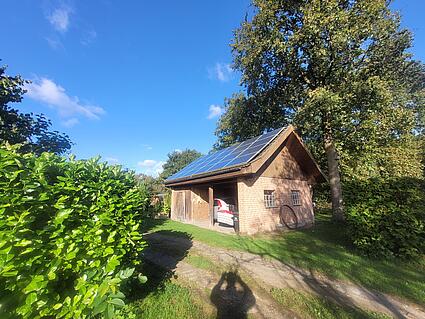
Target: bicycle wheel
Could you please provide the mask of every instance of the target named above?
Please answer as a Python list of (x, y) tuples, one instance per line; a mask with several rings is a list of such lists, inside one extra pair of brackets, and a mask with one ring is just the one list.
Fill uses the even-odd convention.
[(280, 211), (280, 217), (281, 223), (288, 227), (289, 229), (293, 229), (297, 228), (298, 224), (298, 219), (293, 209), (288, 205), (282, 205)]

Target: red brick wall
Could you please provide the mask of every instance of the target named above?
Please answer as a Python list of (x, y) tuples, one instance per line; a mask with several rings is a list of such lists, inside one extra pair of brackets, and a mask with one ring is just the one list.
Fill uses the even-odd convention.
[[(251, 234), (262, 231), (272, 231), (282, 226), (280, 219), (281, 205), (288, 205), (292, 208), (298, 220), (298, 226), (302, 227), (314, 224), (314, 218), (311, 191), (305, 175), (286, 147), (279, 153), (268, 166), (261, 170), (258, 175), (251, 178), (238, 178), (238, 202), (240, 218), (240, 228), (241, 232)], [(274, 191), (276, 200), (276, 208), (266, 208), (264, 198), (264, 190)], [(299, 190), (301, 205), (295, 207), (292, 203), (291, 196), (291, 190)]]
[[(261, 177), (252, 179), (242, 178), (238, 180), (238, 185), (240, 224), (240, 228), (241, 232), (251, 234), (261, 231), (272, 231), (276, 229), (280, 226), (280, 207), (284, 204), (291, 206), (295, 213), (298, 219), (299, 227), (310, 225), (314, 222), (314, 218), (310, 188), (306, 181), (283, 179), (279, 178)], [(266, 208), (264, 200), (264, 190), (275, 190), (277, 208)], [(301, 206), (293, 206), (291, 199), (291, 190), (300, 190)]]
[[(245, 177), (238, 178), (237, 183), (237, 188), (238, 208), (240, 216), (240, 228), (241, 232), (251, 234), (262, 231), (272, 231), (282, 226), (280, 219), (281, 209), (282, 205), (288, 205), (292, 208), (298, 219), (298, 226), (302, 227), (310, 225), (314, 223), (314, 218), (312, 200), (310, 188), (305, 174), (298, 163), (291, 154), (290, 150), (285, 146), (254, 176), (249, 178)], [(195, 186), (191, 186), (172, 191), (172, 197), (171, 218), (176, 219), (183, 219), (175, 213), (181, 210), (182, 204), (191, 210), (186, 214), (186, 222), (209, 222), (208, 189), (208, 184), (201, 187)], [(274, 191), (276, 200), (276, 208), (266, 208), (264, 200), (264, 190)], [(298, 190), (300, 194), (301, 206), (295, 206), (292, 204), (291, 195), (291, 190)], [(190, 205), (177, 202), (183, 198), (177, 196), (177, 191), (185, 191), (186, 198), (190, 191)]]

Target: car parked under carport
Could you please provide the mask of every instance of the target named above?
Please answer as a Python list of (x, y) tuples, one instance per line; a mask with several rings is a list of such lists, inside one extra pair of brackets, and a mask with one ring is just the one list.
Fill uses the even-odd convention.
[[(291, 228), (312, 226), (314, 222), (314, 216), (312, 198), (312, 186), (326, 180), (319, 167), (295, 131), (294, 127), (291, 126), (275, 130), (215, 152), (210, 153), (196, 160), (177, 173), (169, 177), (165, 182), (166, 187), (172, 188), (171, 218), (201, 226), (214, 227), (218, 218), (214, 218), (214, 199), (233, 198), (238, 213), (239, 227), (241, 233), (251, 234), (263, 231), (271, 231), (286, 227), (289, 220)], [(228, 215), (227, 221), (231, 222)]]

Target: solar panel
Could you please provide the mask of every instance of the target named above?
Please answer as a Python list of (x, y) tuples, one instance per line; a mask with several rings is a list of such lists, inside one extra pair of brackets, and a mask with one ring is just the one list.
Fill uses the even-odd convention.
[(261, 151), (269, 145), (284, 128), (280, 128), (266, 133), (257, 137), (252, 138), (224, 149), (208, 154), (197, 159), (175, 174), (169, 177), (166, 181), (190, 177), (211, 172), (217, 171), (222, 169), (240, 165), (247, 163), (254, 159)]

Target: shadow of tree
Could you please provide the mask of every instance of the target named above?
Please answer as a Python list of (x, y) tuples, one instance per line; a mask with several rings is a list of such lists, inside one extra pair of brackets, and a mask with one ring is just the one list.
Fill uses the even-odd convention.
[(141, 223), (141, 231), (142, 233), (146, 233), (150, 231), (156, 227), (160, 226), (166, 222), (168, 220), (166, 219), (160, 219), (148, 218), (144, 218)]
[[(164, 289), (164, 283), (174, 276), (174, 272), (177, 264), (187, 256), (188, 252), (192, 246), (192, 236), (186, 233), (177, 231), (168, 231), (164, 230), (156, 233), (146, 234), (143, 236), (149, 246), (142, 253), (142, 263), (137, 267), (137, 271), (145, 276), (149, 279), (145, 284), (141, 284), (136, 278), (126, 285), (125, 295), (128, 296), (129, 301), (139, 300), (144, 298), (151, 293)], [(166, 236), (170, 236), (179, 237), (184, 243), (174, 247), (165, 244), (156, 238), (155, 234), (160, 234)], [(160, 223), (157, 219), (155, 223), (151, 223), (149, 227), (154, 227)]]
[[(425, 305), (423, 286), (425, 275), (420, 269), (425, 270), (424, 263), (409, 263), (397, 260), (378, 260), (359, 255), (353, 249), (340, 226), (331, 223), (322, 218), (315, 227), (305, 230), (292, 231), (270, 237), (266, 239), (259, 237), (250, 240), (244, 239), (237, 242), (241, 249), (263, 257), (267, 256), (278, 260), (303, 276), (303, 282), (319, 295), (324, 295), (324, 289), (316, 279), (317, 271), (323, 273), (332, 278), (350, 281), (361, 286), (391, 294), (403, 296), (421, 305)], [(386, 307), (396, 317), (403, 317), (399, 312), (384, 295), (376, 292), (368, 296)], [(326, 294), (339, 304), (354, 307), (343, 294), (331, 287), (326, 287)], [(308, 276), (304, 275), (307, 270)]]
[(254, 307), (256, 300), (251, 290), (238, 274), (236, 269), (235, 271), (224, 272), (219, 281), (212, 289), (210, 299), (217, 309), (217, 319), (225, 319), (229, 318), (236, 319), (242, 319), (247, 318), (247, 314), (250, 308)]

